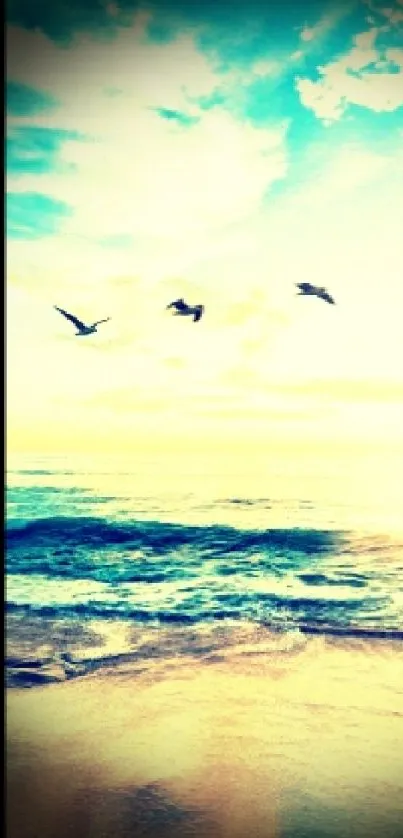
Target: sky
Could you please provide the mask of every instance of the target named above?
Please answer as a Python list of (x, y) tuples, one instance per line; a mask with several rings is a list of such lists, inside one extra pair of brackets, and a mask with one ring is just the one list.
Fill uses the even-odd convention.
[[(254, 0), (123, 2), (9, 0), (7, 16), (7, 443), (9, 450), (60, 453), (68, 450), (122, 452), (141, 446), (256, 446), (304, 444), (398, 445), (403, 442), (403, 250), (401, 242), (403, 209), (403, 0), (362, 0), (265, 3)], [(96, 335), (76, 339), (73, 326), (54, 310), (56, 304), (90, 322), (109, 316)], [(174, 317), (165, 305), (182, 295), (190, 304), (205, 304), (202, 321)], [(295, 283), (303, 280), (326, 286), (337, 301), (335, 306), (296, 294)]]

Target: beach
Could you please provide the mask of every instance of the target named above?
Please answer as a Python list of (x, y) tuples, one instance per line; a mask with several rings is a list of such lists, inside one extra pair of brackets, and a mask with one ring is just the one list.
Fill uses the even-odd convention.
[(6, 14), (7, 332), (5, 554), (6, 838), (403, 838), (403, 357), (401, 220), (403, 216), (403, 2), (213, 2), (17, 1)]
[[(273, 632), (259, 625), (211, 628), (209, 636), (178, 627), (160, 632), (160, 653), (158, 657), (158, 630), (144, 629), (142, 653), (128, 644), (125, 655), (104, 654), (89, 670), (83, 662), (97, 659), (90, 640), (80, 654), (78, 640), (69, 657), (71, 674), (38, 686), (10, 687), (7, 691), (8, 838), (114, 836), (243, 838), (250, 835), (268, 838), (395, 838), (403, 834), (403, 653), (399, 640), (300, 636)], [(33, 644), (32, 625), (26, 629)]]
[(402, 538), (398, 498), (385, 480), (368, 480), (344, 481), (346, 463), (334, 462), (331, 480), (328, 465), (299, 464), (298, 485), (290, 484), (286, 463), (251, 464), (247, 472), (234, 462), (232, 471), (218, 477), (211, 464), (176, 471), (146, 457), (142, 463), (104, 466), (42, 459), (19, 463), (8, 474), (6, 660), (8, 812), (8, 838), (336, 838), (400, 838), (403, 834), (403, 648), (401, 582)]

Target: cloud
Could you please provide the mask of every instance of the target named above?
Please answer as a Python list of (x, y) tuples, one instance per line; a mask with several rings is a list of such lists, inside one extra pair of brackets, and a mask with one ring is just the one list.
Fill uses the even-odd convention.
[[(12, 0), (7, 7), (7, 20), (12, 24), (34, 31), (40, 30), (50, 38), (63, 43), (69, 43), (77, 32), (95, 32), (100, 36), (115, 32), (118, 25), (124, 25), (127, 20), (127, 13), (120, 8), (121, 4), (109, 4), (100, 0), (70, 0), (66, 2), (62, 0), (46, 0), (39, 4), (33, 4), (28, 0)], [(134, 2), (128, 5), (133, 9), (138, 5)]]
[(70, 171), (71, 167), (63, 163), (60, 156), (62, 147), (65, 142), (78, 139), (79, 135), (71, 131), (24, 125), (17, 127), (11, 127), (7, 134), (6, 151), (6, 160), (8, 177), (22, 176), (27, 174), (40, 175), (56, 171)]
[(308, 78), (296, 78), (296, 87), (303, 105), (312, 110), (319, 119), (330, 122), (339, 119), (350, 104), (368, 108), (378, 113), (395, 111), (403, 105), (403, 50), (397, 49), (382, 50), (377, 44), (378, 35), (391, 31), (391, 27), (375, 27), (355, 35), (352, 49), (336, 60), (322, 66), (318, 67), (319, 79), (315, 81)]
[(26, 192), (14, 193), (7, 193), (7, 205), (6, 209), (7, 223), (7, 237), (15, 239), (35, 239), (45, 236), (53, 235), (57, 230), (62, 220), (70, 215), (72, 209), (65, 202), (55, 199), (45, 194), (34, 192)]
[[(144, 31), (148, 42), (160, 46), (176, 40), (179, 32), (191, 32), (199, 48), (206, 51), (214, 62), (222, 67), (249, 67), (257, 61), (265, 61), (267, 52), (273, 44), (281, 56), (291, 53), (297, 46), (302, 14), (309, 28), (318, 29), (317, 21), (320, 16), (322, 28), (326, 28), (326, 20), (335, 17), (334, 2), (325, 3), (325, 16), (323, 0), (306, 0), (302, 8), (295, 0), (283, 4), (269, 3), (262, 4), (260, 0), (240, 1), (229, 0), (194, 2), (190, 3), (186, 0), (150, 0), (146, 5), (147, 24)], [(116, 3), (99, 0), (72, 0), (68, 3), (63, 0), (46, 1), (33, 6), (31, 0), (14, 0), (8, 4), (7, 19), (9, 23), (32, 32), (41, 32), (55, 42), (70, 45), (84, 34), (90, 33), (95, 38), (109, 43), (126, 28), (130, 27), (133, 16), (146, 7), (137, 0), (120, 0)], [(344, 4), (339, 3), (337, 8), (343, 8)]]
[(196, 116), (191, 116), (185, 113), (179, 111), (160, 107), (162, 108), (154, 108), (155, 112), (163, 119), (176, 122), (183, 126), (189, 126), (198, 122), (200, 117)]
[[(64, 225), (65, 234), (96, 237), (139, 234), (178, 240), (190, 235), (199, 238), (212, 229), (225, 226), (246, 216), (258, 206), (271, 184), (285, 175), (287, 167), (285, 143), (286, 125), (281, 123), (259, 129), (243, 124), (230, 114), (217, 111), (202, 114), (188, 99), (202, 96), (215, 88), (217, 79), (206, 58), (202, 56), (189, 36), (180, 36), (175, 42), (160, 46), (144, 43), (145, 17), (139, 16), (132, 29), (123, 32), (108, 47), (106, 62), (104, 45), (94, 41), (80, 41), (68, 51), (56, 47), (39, 34), (9, 33), (12, 44), (10, 73), (17, 77), (30, 72), (33, 82), (63, 103), (59, 111), (35, 118), (36, 125), (59, 130), (77, 131), (86, 136), (86, 143), (65, 142), (59, 160), (70, 167), (70, 172), (55, 171), (49, 176), (41, 175), (40, 188), (47, 194), (72, 206), (75, 212)], [(9, 177), (10, 189), (38, 191), (38, 177), (27, 175), (23, 183)], [(106, 92), (113, 85), (121, 94), (109, 97)], [(39, 49), (42, 57), (40, 64), (31, 58)], [(19, 62), (16, 56), (23, 51), (26, 57), (25, 62)], [(173, 117), (185, 113), (190, 119)]]
[(351, 2), (342, 2), (339, 0), (337, 7), (332, 8), (328, 7), (325, 13), (311, 26), (304, 25), (300, 32), (300, 38), (303, 43), (308, 43), (316, 41), (322, 41), (324, 37), (330, 33), (340, 22), (345, 17), (351, 12), (354, 4)]
[(57, 100), (51, 95), (28, 85), (12, 81), (8, 81), (6, 87), (6, 96), (7, 114), (11, 116), (31, 116), (35, 114), (54, 110), (58, 104)]
[[(223, 227), (248, 215), (257, 208), (271, 184), (285, 175), (287, 164), (284, 140), (285, 130), (281, 127), (262, 131), (241, 125), (224, 113), (206, 114), (202, 121), (188, 130), (175, 125), (173, 129), (166, 128), (162, 120), (139, 116), (135, 140), (124, 132), (113, 140), (108, 136), (96, 143), (76, 144), (63, 148), (61, 160), (72, 169), (68, 175), (55, 171), (48, 178), (41, 174), (41, 186), (47, 193), (74, 206), (74, 216), (66, 226), (66, 233), (79, 231), (81, 235), (96, 236), (151, 234), (179, 239), (188, 233), (199, 235), (217, 227)], [(33, 175), (25, 178), (21, 186), (10, 177), (10, 188), (38, 189), (38, 179)]]
[(149, 34), (171, 38), (179, 28), (191, 28), (198, 47), (208, 55), (216, 68), (223, 72), (255, 70), (257, 74), (271, 72), (273, 64), (283, 66), (297, 49), (300, 43), (299, 35), (303, 20), (307, 21), (307, 28), (318, 29), (318, 17), (323, 33), (331, 30), (352, 4), (340, 3), (336, 14), (333, 3), (313, 0), (309, 0), (302, 5), (296, 2), (277, 3), (262, 3), (258, 0), (234, 2), (227, 0), (216, 4), (213, 0), (203, 3), (178, 2), (158, 2), (152, 3), (153, 15), (150, 21)]
[[(8, 121), (9, 138), (8, 345), (13, 423), (55, 428), (53, 433), (92, 441), (91, 426), (127, 442), (138, 432), (164, 434), (170, 423), (190, 436), (219, 428), (222, 439), (258, 429), (262, 440), (274, 430), (279, 437), (288, 416), (296, 434), (299, 422), (313, 431), (338, 434), (340, 411), (353, 402), (372, 407), (378, 397), (391, 416), (400, 397), (398, 387), (389, 393), (376, 385), (383, 377), (395, 382), (401, 376), (402, 336), (400, 325), (402, 259), (400, 250), (401, 164), (395, 133), (385, 129), (385, 115), (375, 123), (362, 117), (325, 128), (301, 104), (294, 87), (295, 56), (281, 52), (285, 44), (298, 43), (301, 27), (286, 31), (277, 52), (275, 31), (249, 27), (245, 62), (238, 61), (237, 48), (242, 42), (240, 20), (226, 35), (215, 20), (224, 40), (211, 49), (201, 40), (200, 25), (209, 26), (199, 6), (192, 29), (174, 26), (169, 39), (150, 37), (150, 14), (142, 14), (110, 40), (82, 36), (78, 25), (70, 48), (62, 48), (39, 33), (9, 29), (9, 79), (51, 97), (52, 109), (15, 106)], [(72, 328), (52, 309), (55, 303), (91, 321), (108, 315), (113, 319), (87, 342), (75, 339)], [(323, 7), (306, 15), (314, 37), (301, 43), (302, 62), (321, 48), (330, 67), (335, 45), (325, 51)], [(344, 74), (356, 81), (379, 43), (379, 34), (357, 38)], [(294, 282), (306, 280), (326, 285), (338, 301), (335, 307), (296, 297)], [(171, 316), (166, 303), (178, 296), (207, 306), (200, 324)], [(388, 44), (381, 58), (398, 68), (399, 50)], [(228, 57), (233, 50), (234, 62), (219, 72), (217, 56)], [(372, 392), (361, 384), (367, 377), (375, 381)], [(32, 368), (41, 369), (40, 381), (33, 380)]]
[(63, 48), (49, 40), (39, 32), (30, 32), (11, 26), (7, 29), (8, 77), (14, 82), (29, 83), (57, 98), (62, 103), (56, 117), (42, 122), (48, 126), (73, 128), (79, 122), (79, 129), (96, 135), (99, 122), (106, 123), (105, 108), (111, 107), (111, 117), (108, 121), (111, 133), (119, 133), (119, 127), (115, 122), (115, 113), (127, 114), (122, 129), (134, 128), (135, 121), (128, 111), (140, 108), (161, 107), (181, 111), (187, 103), (187, 95), (202, 96), (212, 91), (218, 79), (209, 61), (196, 48), (192, 37), (182, 31), (173, 42), (160, 45), (151, 43), (145, 38), (149, 15), (143, 12), (136, 15), (131, 24), (106, 43), (93, 37), (79, 36), (70, 48)]
[[(371, 2), (371, 0), (364, 0), (365, 5), (376, 15), (379, 16), (384, 17), (392, 23), (397, 24), (403, 21), (403, 10), (396, 8), (387, 7), (379, 5), (377, 2)], [(397, 0), (397, 5), (402, 5), (401, 0)]]

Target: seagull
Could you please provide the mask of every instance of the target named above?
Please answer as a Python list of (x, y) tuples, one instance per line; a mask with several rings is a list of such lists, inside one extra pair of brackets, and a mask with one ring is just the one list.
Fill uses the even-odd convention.
[(200, 304), (191, 306), (186, 303), (183, 298), (181, 298), (170, 303), (167, 307), (167, 309), (174, 308), (175, 310), (175, 315), (188, 316), (193, 316), (193, 321), (198, 322), (201, 318), (203, 314), (204, 310), (204, 306)]
[(106, 322), (112, 318), (108, 318), (98, 321), (94, 322), (93, 324), (87, 325), (78, 319), (78, 318), (64, 310), (56, 306), (53, 307), (58, 311), (67, 319), (75, 325), (77, 329), (76, 336), (86, 336), (97, 332), (97, 326), (102, 323)]
[(303, 282), (301, 283), (296, 283), (296, 285), (300, 290), (298, 295), (309, 295), (316, 296), (322, 299), (330, 304), (335, 304), (335, 300), (333, 298), (325, 288), (313, 285), (308, 282)]

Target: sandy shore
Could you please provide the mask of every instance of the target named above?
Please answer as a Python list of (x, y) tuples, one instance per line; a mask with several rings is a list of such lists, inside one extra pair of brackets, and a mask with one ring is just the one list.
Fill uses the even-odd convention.
[(403, 644), (392, 641), (350, 641), (316, 637), (303, 646), (275, 655), (251, 644), (232, 647), (220, 659), (174, 658), (160, 662), (151, 660), (140, 668), (130, 661), (64, 682), (28, 689), (7, 690), (8, 783), (8, 838), (62, 838), (66, 836), (102, 838), (181, 838), (188, 835), (197, 838), (243, 838), (247, 836), (295, 838), (396, 838), (403, 835)]

